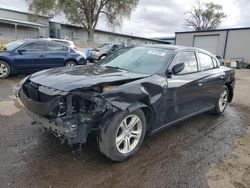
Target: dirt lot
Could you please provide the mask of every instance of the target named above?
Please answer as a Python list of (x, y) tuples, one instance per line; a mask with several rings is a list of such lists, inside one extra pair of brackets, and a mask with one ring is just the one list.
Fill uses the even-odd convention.
[(234, 187), (239, 188), (250, 187), (250, 121), (249, 117), (250, 107), (250, 70), (239, 70), (237, 74), (236, 90), (235, 97), (232, 104), (228, 106), (224, 114), (219, 117), (206, 113), (167, 129), (163, 132), (152, 137), (147, 137), (144, 144), (137, 155), (133, 158), (123, 163), (114, 163), (110, 161), (98, 152), (94, 137), (90, 138), (84, 148), (80, 155), (72, 152), (72, 148), (65, 145), (60, 145), (50, 134), (44, 134), (41, 127), (37, 125), (27, 116), (25, 111), (19, 101), (12, 94), (12, 89), (23, 76), (14, 76), (6, 80), (0, 80), (0, 162), (0, 187), (109, 187), (210, 187)]

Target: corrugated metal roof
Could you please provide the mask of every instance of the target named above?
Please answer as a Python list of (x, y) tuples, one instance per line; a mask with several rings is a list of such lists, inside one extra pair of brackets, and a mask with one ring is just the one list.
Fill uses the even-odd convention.
[(175, 32), (177, 34), (194, 33), (198, 33), (209, 32), (217, 32), (222, 31), (237, 30), (249, 30), (250, 28), (250, 27), (241, 27), (239, 28), (227, 28), (223, 29), (209, 30), (195, 31), (189, 31)]
[(0, 16), (0, 23), (4, 23), (11, 24), (9, 23), (14, 24), (16, 24), (24, 26), (40, 27), (46, 27), (46, 25), (36, 23), (32, 22), (17, 20), (5, 18), (1, 18)]
[[(126, 37), (139, 39), (155, 42), (161, 43), (170, 44), (170, 42), (164, 41), (159, 40), (155, 39), (148, 38), (142, 37), (131, 35), (124, 34), (108, 31), (101, 30), (97, 29), (94, 30), (97, 32), (109, 34), (112, 34), (113, 35)], [(73, 27), (84, 28), (84, 27), (78, 24), (63, 23), (55, 21), (50, 21), (48, 22), (56, 23), (66, 26)]]
[[(8, 10), (9, 11), (21, 13), (26, 14), (31, 14), (28, 10), (28, 8), (23, 8), (17, 7), (19, 8), (15, 7), (6, 5), (2, 5), (1, 3), (0, 8), (0, 9), (4, 10)], [(49, 18), (49, 16), (43, 15), (39, 15), (37, 16)]]
[(24, 13), (28, 13), (28, 9), (27, 8), (15, 7), (7, 5), (5, 5), (1, 4), (0, 7), (0, 9), (8, 10), (13, 11)]

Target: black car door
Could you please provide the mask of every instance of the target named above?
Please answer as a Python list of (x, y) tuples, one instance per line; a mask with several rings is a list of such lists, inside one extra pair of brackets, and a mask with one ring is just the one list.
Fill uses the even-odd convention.
[(30, 42), (26, 44), (21, 47), (15, 52), (14, 59), (16, 69), (20, 71), (39, 70), (43, 69), (44, 51), (44, 45), (43, 41), (36, 41), (34, 42)]
[(167, 100), (167, 108), (165, 118), (165, 125), (172, 122), (189, 116), (202, 110), (202, 103), (204, 92), (199, 82), (203, 77), (202, 73), (199, 68), (195, 51), (182, 51), (177, 53), (173, 61), (170, 66), (169, 70), (175, 65), (180, 63), (184, 63), (186, 68), (177, 74), (172, 74), (171, 77), (167, 78), (168, 85)]
[(203, 77), (199, 80), (199, 82), (201, 89), (204, 94), (202, 97), (202, 108), (207, 108), (205, 107), (213, 106), (216, 102), (220, 93), (224, 83), (225, 75), (224, 71), (221, 71), (218, 64), (220, 64), (214, 58), (207, 54), (203, 52), (197, 52), (197, 56), (199, 61), (200, 68), (202, 72)]

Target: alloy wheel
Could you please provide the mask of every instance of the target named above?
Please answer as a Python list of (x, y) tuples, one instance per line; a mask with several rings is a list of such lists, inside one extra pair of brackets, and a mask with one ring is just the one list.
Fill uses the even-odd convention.
[(142, 133), (142, 123), (140, 118), (136, 115), (130, 115), (126, 117), (125, 117), (118, 127), (116, 134), (116, 140), (115, 138), (116, 143), (116, 147), (119, 152), (123, 154), (127, 154), (134, 150), (138, 144), (140, 140)]
[(7, 75), (9, 71), (7, 66), (5, 64), (1, 63), (0, 64), (0, 77), (3, 77)]
[(219, 103), (219, 109), (222, 113), (223, 112), (227, 104), (228, 100), (228, 94), (226, 90), (223, 90), (220, 96)]
[(71, 67), (76, 65), (76, 63), (74, 62), (69, 62), (65, 65)]

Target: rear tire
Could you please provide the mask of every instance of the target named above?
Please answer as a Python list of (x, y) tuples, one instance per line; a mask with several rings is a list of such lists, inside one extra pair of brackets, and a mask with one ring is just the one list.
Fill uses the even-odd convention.
[(77, 64), (73, 61), (69, 61), (64, 65), (67, 66), (76, 66)]
[(225, 86), (223, 86), (223, 87), (220, 94), (219, 98), (218, 98), (215, 106), (215, 110), (213, 112), (214, 114), (219, 115), (223, 113), (228, 103), (229, 93), (229, 91), (227, 87)]
[(142, 110), (139, 109), (129, 113), (127, 111), (119, 112), (109, 119), (106, 119), (100, 127), (100, 133), (98, 139), (98, 143), (100, 152), (110, 159), (114, 161), (123, 161), (129, 158), (135, 154), (138, 150), (142, 143), (144, 139), (146, 131), (146, 119), (144, 114)]
[(9, 64), (3, 61), (0, 61), (0, 79), (2, 79), (7, 78), (10, 74), (11, 71), (10, 68)]

